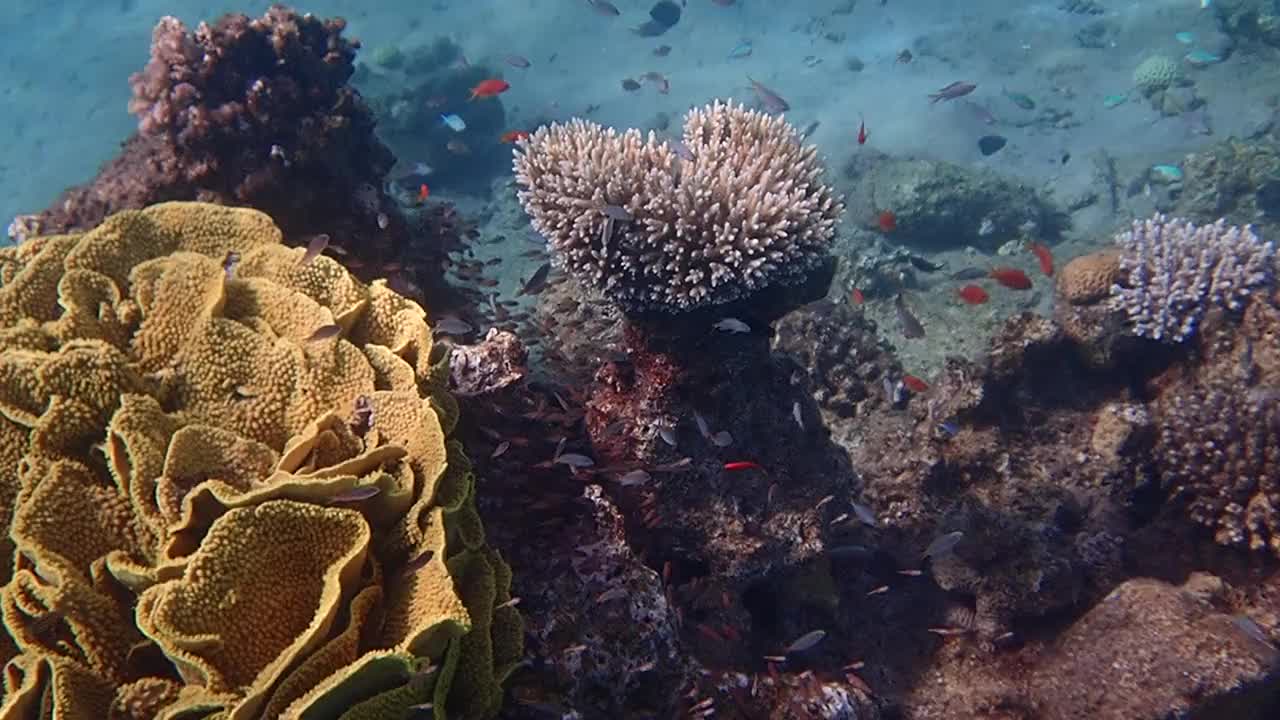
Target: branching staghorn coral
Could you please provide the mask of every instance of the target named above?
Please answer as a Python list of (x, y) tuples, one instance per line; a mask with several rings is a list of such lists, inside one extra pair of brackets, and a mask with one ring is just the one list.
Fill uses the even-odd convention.
[(34, 238), (0, 252), (0, 505), (8, 529), (0, 598), (6, 668), (0, 717), (66, 717), (381, 718), (436, 708), (438, 717), (492, 717), (501, 703), (500, 683), (520, 659), (522, 636), (519, 614), (509, 605), (511, 572), (486, 542), (473, 502), (471, 466), (451, 434), (459, 409), (447, 392), (446, 356), (432, 341), (422, 308), (378, 283), (363, 285), (332, 260), (282, 246), (280, 232), (262, 212), (194, 203), (171, 203), (117, 214), (86, 234)]
[(522, 142), (514, 161), (520, 200), (536, 229), (550, 243), (555, 261), (584, 283), (602, 291), (626, 310), (676, 312), (732, 301), (770, 285), (799, 282), (825, 258), (844, 206), (831, 188), (822, 182), (822, 165), (813, 146), (802, 146), (798, 132), (784, 120), (719, 101), (687, 113), (681, 148), (634, 129), (621, 132), (581, 120), (544, 127)]
[(1198, 226), (1186, 221), (1158, 214), (1143, 222), (1135, 221), (1131, 230), (1115, 237), (1122, 250), (1120, 262), (1128, 281), (1112, 287), (1112, 303), (1127, 313), (1136, 335), (1169, 342), (1181, 342), (1194, 333), (1199, 322), (1210, 309), (1240, 310), (1253, 289), (1273, 283), (1276, 272), (1275, 248), (1272, 243), (1260, 240), (1249, 227), (1227, 226), (1224, 219), (1210, 225)]

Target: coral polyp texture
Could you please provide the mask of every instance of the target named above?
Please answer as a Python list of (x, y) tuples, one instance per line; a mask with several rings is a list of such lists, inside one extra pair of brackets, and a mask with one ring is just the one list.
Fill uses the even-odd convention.
[(448, 369), (444, 350), (433, 344), (424, 309), (377, 282), (365, 286), (327, 256), (304, 259), (304, 249), (285, 247), (273, 222), (259, 211), (196, 203), (169, 203), (116, 214), (86, 233), (38, 237), (0, 251), (0, 506), (8, 528), (0, 574), (0, 660), (7, 662), (0, 717), (81, 717), (364, 718), (407, 717), (415, 706), (437, 708), (436, 717), (492, 717), (500, 707), (502, 682), (522, 653), (521, 617), (509, 603), (510, 569), (488, 545), (473, 501), (470, 463), (452, 434), (458, 404), (445, 391)]
[(1122, 251), (1120, 263), (1127, 280), (1112, 287), (1113, 304), (1127, 313), (1135, 334), (1152, 339), (1178, 343), (1192, 335), (1205, 314), (1214, 309), (1238, 311), (1255, 289), (1274, 283), (1276, 271), (1275, 249), (1272, 243), (1262, 241), (1250, 227), (1227, 226), (1224, 219), (1210, 225), (1198, 226), (1190, 222), (1157, 214), (1146, 221), (1135, 221), (1131, 230), (1117, 236), (1116, 240)]
[(514, 161), (519, 198), (535, 229), (550, 243), (555, 261), (572, 275), (629, 310), (678, 312), (733, 301), (769, 285), (798, 283), (827, 257), (843, 207), (834, 190), (822, 181), (823, 168), (815, 147), (802, 145), (798, 131), (784, 120), (729, 103), (717, 103), (687, 113), (680, 147), (634, 129), (621, 132), (579, 119), (543, 127), (522, 143)]

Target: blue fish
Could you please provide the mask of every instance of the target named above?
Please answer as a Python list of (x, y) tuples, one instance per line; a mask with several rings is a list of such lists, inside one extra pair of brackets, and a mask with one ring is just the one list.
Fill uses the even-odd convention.
[(458, 115), (451, 113), (446, 114), (441, 114), (440, 117), (442, 122), (456, 132), (462, 132), (466, 130), (466, 124)]
[(743, 58), (751, 55), (753, 49), (751, 41), (743, 41), (733, 48), (728, 55), (728, 59), (734, 59)]

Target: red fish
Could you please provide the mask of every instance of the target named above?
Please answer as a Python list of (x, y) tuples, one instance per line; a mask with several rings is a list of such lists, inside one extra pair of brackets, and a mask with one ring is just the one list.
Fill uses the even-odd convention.
[(503, 143), (508, 144), (517, 142), (519, 140), (529, 137), (529, 132), (522, 130), (513, 130), (505, 132), (501, 135), (500, 140)]
[(430, 192), (427, 184), (424, 183), (420, 185), (417, 197), (419, 203), (425, 202), (429, 196)]
[(993, 269), (988, 276), (1007, 287), (1018, 290), (1026, 290), (1032, 288), (1032, 283), (1029, 277), (1022, 271), (1018, 269), (1005, 267), (999, 267)]
[(470, 100), (480, 99), (494, 97), (508, 90), (511, 86), (506, 81), (499, 79), (487, 79), (476, 85), (471, 91)]
[(853, 288), (850, 294), (850, 300), (855, 305), (861, 305), (865, 303), (865, 297), (863, 292), (858, 288)]
[(869, 134), (866, 129), (865, 125), (865, 121), (860, 118), (860, 126), (857, 137), (857, 143), (860, 145), (864, 145), (869, 137)]
[(968, 304), (974, 305), (986, 303), (989, 299), (989, 295), (984, 289), (977, 285), (969, 284), (958, 289), (957, 293), (961, 300)]
[(930, 386), (923, 380), (913, 375), (907, 374), (902, 375), (902, 381), (905, 387), (912, 392), (917, 394), (926, 392)]
[(763, 470), (762, 466), (752, 461), (736, 461), (734, 462), (728, 462), (724, 464), (723, 469), (726, 471), (753, 470)]
[(877, 224), (880, 230), (885, 233), (892, 233), (896, 228), (896, 216), (891, 210), (881, 210), (877, 217)]
[(1054, 266), (1052, 254), (1049, 248), (1041, 243), (1031, 243), (1028, 248), (1038, 259), (1040, 268), (1044, 275), (1052, 277), (1054, 272)]

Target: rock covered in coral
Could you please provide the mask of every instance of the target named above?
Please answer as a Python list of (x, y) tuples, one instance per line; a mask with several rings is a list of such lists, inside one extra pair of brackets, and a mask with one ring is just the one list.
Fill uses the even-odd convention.
[(1113, 305), (1112, 289), (1126, 280), (1121, 262), (1121, 251), (1115, 247), (1072, 258), (1059, 272), (1055, 287), (1057, 301), (1054, 303), (1053, 318), (1073, 344), (1079, 356), (1088, 364), (1099, 369), (1112, 367), (1127, 347), (1134, 345), (1134, 337), (1129, 329), (1125, 313)]
[(820, 301), (789, 314), (778, 323), (775, 331), (774, 348), (792, 357), (808, 374), (813, 384), (813, 394), (819, 404), (841, 417), (852, 417), (891, 401), (891, 393), (884, 390), (885, 382), (896, 383), (902, 373), (901, 365), (892, 354), (892, 347), (877, 335), (877, 325), (859, 309), (840, 302)]
[(1186, 590), (1154, 579), (1133, 579), (1122, 584), (1070, 627), (1036, 668), (1028, 681), (1035, 716), (1049, 720), (1064, 720), (1087, 717), (1096, 720), (1154, 720), (1173, 717), (1263, 718), (1265, 704), (1274, 697), (1274, 666), (1280, 655), (1254, 621), (1224, 614)]
[(585, 284), (599, 290), (626, 310), (675, 312), (734, 301), (766, 287), (798, 283), (825, 261), (844, 205), (822, 180), (822, 166), (814, 146), (802, 146), (798, 131), (781, 118), (718, 102), (687, 113), (681, 143), (660, 142), (652, 132), (646, 140), (637, 129), (620, 132), (581, 120), (543, 127), (522, 143), (514, 161), (520, 199), (535, 228), (549, 241), (556, 262)]
[(469, 717), (492, 717), (501, 703), (500, 682), (520, 660), (522, 633), (519, 614), (510, 604), (510, 569), (486, 543), (474, 506), (469, 462), (452, 435), (459, 407), (445, 391), (447, 359), (433, 343), (422, 308), (378, 283), (366, 287), (332, 260), (282, 245), (280, 232), (262, 212), (195, 203), (170, 203), (114, 215), (87, 233), (33, 238), (0, 252), (0, 364), (7, 380), (0, 396), (0, 435), (5, 455), (0, 482), (12, 560), (3, 564), (0, 612), (13, 645), (0, 716), (43, 705), (51, 716), (107, 717), (112, 707), (142, 716), (221, 713), (260, 717), (383, 717), (429, 701)]
[(341, 237), (350, 250), (365, 255), (404, 243), (408, 228), (382, 189), (382, 180), (395, 159), (374, 134), (374, 119), (358, 92), (348, 84), (358, 43), (344, 38), (345, 20), (322, 20), (276, 4), (258, 19), (235, 13), (191, 31), (176, 18), (166, 16), (155, 27), (149, 63), (129, 80), (134, 91), (129, 110), (139, 117), (139, 130), (89, 184), (70, 189), (42, 214), (25, 220), (26, 229), (44, 233), (91, 228), (112, 212), (172, 200), (196, 200), (263, 209), (290, 236), (330, 233)]
[(466, 397), (491, 394), (512, 386), (525, 378), (527, 371), (525, 365), (528, 353), (518, 337), (512, 333), (491, 328), (483, 340), (474, 345), (457, 345), (450, 348), (450, 389), (455, 395)]
[(1241, 309), (1252, 292), (1274, 283), (1276, 273), (1276, 258), (1274, 244), (1262, 241), (1249, 227), (1227, 226), (1225, 220), (1202, 226), (1178, 219), (1157, 215), (1143, 222), (1135, 222), (1130, 230), (1115, 237), (1122, 251), (1119, 259), (1125, 282), (1112, 286), (1113, 305), (1125, 311), (1132, 325), (1133, 332), (1139, 336), (1176, 343), (1190, 336), (1206, 313), (1217, 310), (1236, 311)]
[(1184, 193), (1179, 198), (1176, 212), (1198, 223), (1211, 223), (1224, 216), (1256, 224), (1255, 231), (1264, 238), (1274, 238), (1280, 230), (1280, 148), (1274, 139), (1275, 110), (1269, 109), (1258, 117), (1248, 140), (1230, 138), (1186, 156), (1182, 164), (1187, 183), (1197, 191)]
[(970, 246), (992, 253), (1009, 241), (1032, 237), (1052, 240), (1059, 232), (1063, 221), (1049, 203), (1031, 188), (1011, 183), (990, 172), (974, 172), (945, 162), (881, 157), (873, 161), (854, 158), (846, 168), (846, 176), (858, 183), (859, 190), (849, 196), (851, 217), (875, 219), (883, 209), (891, 208), (895, 217), (893, 240), (921, 251), (951, 250)]

